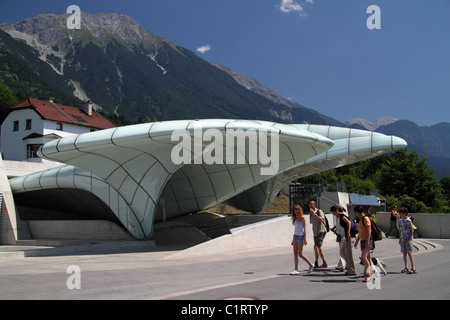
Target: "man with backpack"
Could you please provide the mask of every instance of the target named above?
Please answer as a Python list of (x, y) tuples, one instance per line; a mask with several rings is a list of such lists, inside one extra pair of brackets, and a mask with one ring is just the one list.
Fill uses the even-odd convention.
[[(309, 205), (310, 213), (310, 223), (312, 224), (312, 228), (314, 236), (315, 267), (316, 268), (326, 268), (328, 267), (322, 248), (323, 243), (327, 230), (326, 226), (325, 217), (323, 211), (318, 209), (315, 201), (310, 201)], [(319, 266), (318, 263), (319, 255), (322, 260), (323, 264)]]

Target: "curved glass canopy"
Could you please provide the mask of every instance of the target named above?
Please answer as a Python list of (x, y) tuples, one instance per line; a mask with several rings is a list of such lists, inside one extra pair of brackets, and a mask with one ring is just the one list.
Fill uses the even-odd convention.
[[(361, 130), (315, 125), (286, 125), (262, 121), (226, 120), (214, 119), (159, 122), (122, 127), (68, 137), (48, 143), (40, 149), (39, 154), (42, 158), (63, 163), (68, 165), (10, 180), (13, 193), (23, 199), (29, 194), (42, 199), (53, 196), (55, 189), (67, 190), (72, 195), (66, 199), (58, 197), (59, 207), (74, 207), (74, 202), (89, 204), (99, 200), (109, 209), (111, 214), (137, 239), (151, 238), (155, 222), (206, 209), (223, 202), (247, 211), (258, 212), (266, 208), (285, 184), (297, 178), (360, 161), (407, 146), (406, 142), (399, 138)], [(93, 206), (85, 205), (87, 211)], [(90, 200), (87, 194), (93, 195)]]

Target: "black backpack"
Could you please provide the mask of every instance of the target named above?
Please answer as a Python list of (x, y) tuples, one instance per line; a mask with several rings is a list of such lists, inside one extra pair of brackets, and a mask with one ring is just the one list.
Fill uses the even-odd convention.
[(326, 232), (329, 232), (330, 230), (329, 222), (326, 216), (324, 214), (324, 221), (325, 219), (324, 223), (326, 228)]
[(326, 232), (329, 232), (330, 230), (329, 222), (325, 214), (324, 215), (324, 221), (322, 222), (324, 225), (326, 229)]
[(359, 233), (358, 228), (358, 223), (354, 220), (350, 220), (351, 224), (350, 234), (352, 238), (355, 238), (358, 233)]
[[(371, 237), (373, 241), (378, 241), (382, 240), (382, 232), (381, 230), (376, 223), (372, 220), (371, 221)], [(362, 219), (364, 226), (364, 218), (363, 221)]]

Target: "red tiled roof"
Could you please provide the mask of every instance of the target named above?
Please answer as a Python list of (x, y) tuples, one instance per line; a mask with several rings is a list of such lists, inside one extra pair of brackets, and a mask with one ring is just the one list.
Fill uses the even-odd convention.
[(31, 108), (35, 110), (43, 119), (78, 125), (98, 129), (106, 129), (116, 127), (110, 121), (101, 115), (93, 111), (92, 112), (92, 116), (87, 115), (84, 111), (78, 108), (63, 105), (31, 98), (27, 99), (10, 109), (24, 109)]

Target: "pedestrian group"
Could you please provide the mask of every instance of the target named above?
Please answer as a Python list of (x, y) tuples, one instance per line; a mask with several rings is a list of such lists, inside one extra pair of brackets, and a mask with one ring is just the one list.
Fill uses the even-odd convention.
[[(382, 239), (381, 232), (364, 207), (360, 205), (354, 208), (356, 221), (352, 220), (345, 214), (346, 210), (340, 204), (330, 207), (330, 211), (336, 218), (336, 226), (331, 229), (336, 235), (336, 240), (339, 244), (339, 259), (336, 269), (343, 272), (348, 276), (355, 276), (356, 272), (353, 257), (352, 238), (356, 238), (353, 248), (357, 249), (359, 244), (361, 252), (360, 259), (364, 267), (364, 282), (370, 282), (375, 276), (374, 263), (386, 274), (384, 263), (378, 259), (371, 257), (371, 252), (375, 246), (374, 240)], [(292, 242), (294, 257), (294, 270), (289, 274), (298, 275), (299, 257), (308, 264), (308, 274), (315, 269), (328, 268), (322, 248), (324, 239), (327, 232), (328, 222), (323, 211), (318, 209), (315, 201), (310, 201), (309, 208), (313, 234), (315, 259), (314, 264), (303, 254), (303, 247), (307, 245), (306, 228), (306, 222), (303, 211), (300, 205), (295, 205), (291, 213), (292, 222), (294, 226), (294, 234)], [(412, 253), (413, 249), (413, 236), (415, 228), (411, 219), (407, 216), (408, 212), (407, 208), (401, 208), (397, 213), (397, 206), (393, 206), (391, 211), (390, 226), (386, 236), (398, 235), (401, 252), (403, 253), (404, 268), (401, 273), (417, 274)], [(397, 218), (400, 218), (398, 231), (397, 227)], [(412, 268), (408, 268), (408, 257)], [(319, 257), (323, 262), (319, 266)]]

